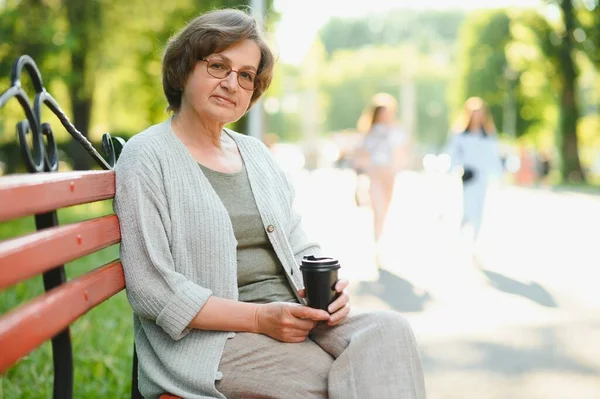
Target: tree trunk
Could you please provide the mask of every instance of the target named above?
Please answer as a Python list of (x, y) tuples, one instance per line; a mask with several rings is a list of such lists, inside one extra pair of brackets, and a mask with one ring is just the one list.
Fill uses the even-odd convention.
[(577, 71), (573, 57), (574, 43), (573, 32), (575, 28), (575, 19), (572, 0), (563, 0), (560, 4), (565, 28), (564, 37), (559, 48), (559, 72), (561, 76), (560, 111), (560, 123), (558, 135), (558, 142), (561, 159), (561, 176), (564, 181), (584, 181), (585, 177), (580, 162), (578, 150), (577, 125), (579, 114), (576, 92)]
[[(87, 138), (91, 119), (91, 113), (93, 100), (92, 100), (91, 96), (82, 97), (78, 97), (78, 93), (82, 90), (79, 86), (72, 84), (70, 88), (70, 93), (72, 101), (72, 122), (77, 129)], [(90, 169), (92, 158), (81, 144), (77, 140), (72, 139), (69, 145), (69, 154), (73, 162), (73, 170), (86, 170)]]
[[(90, 125), (95, 83), (95, 69), (91, 67), (96, 57), (102, 23), (99, 2), (95, 1), (64, 0), (67, 8), (67, 15), (70, 30), (74, 40), (74, 44), (71, 49), (71, 80), (68, 84), (72, 105), (72, 121), (75, 126), (84, 136), (88, 137)], [(69, 147), (69, 153), (73, 160), (73, 169), (78, 170), (86, 170), (90, 168), (92, 158), (78, 141), (73, 139)]]

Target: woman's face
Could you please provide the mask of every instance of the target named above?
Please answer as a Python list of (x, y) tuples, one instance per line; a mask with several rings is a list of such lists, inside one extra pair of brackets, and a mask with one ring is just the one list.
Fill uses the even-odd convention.
[(472, 111), (471, 120), (470, 124), (472, 128), (477, 129), (481, 128), (481, 127), (483, 123), (483, 112), (481, 109), (477, 109)]
[(253, 92), (240, 86), (238, 80), (238, 71), (248, 71), (256, 73), (261, 58), (259, 46), (253, 40), (244, 40), (218, 53), (211, 54), (204, 58), (209, 61), (218, 61), (220, 66), (225, 65), (231, 68), (232, 72), (226, 77), (221, 79), (211, 76), (207, 70), (208, 62), (198, 60), (185, 85), (182, 97), (182, 105), (181, 110), (192, 111), (200, 117), (215, 122), (225, 124), (236, 121), (244, 115), (248, 108)]
[(380, 108), (379, 114), (378, 114), (376, 119), (376, 123), (386, 124), (390, 124), (393, 122), (394, 118), (394, 109), (387, 106), (381, 109)]

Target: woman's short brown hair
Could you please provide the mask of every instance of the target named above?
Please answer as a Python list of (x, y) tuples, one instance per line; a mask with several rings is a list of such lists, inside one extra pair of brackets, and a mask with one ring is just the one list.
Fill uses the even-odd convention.
[(263, 37), (263, 33), (254, 17), (243, 11), (234, 9), (221, 9), (202, 14), (191, 21), (177, 33), (169, 39), (163, 55), (162, 66), (162, 73), (163, 89), (169, 105), (168, 109), (175, 112), (179, 111), (181, 104), (183, 87), (199, 59), (214, 53), (223, 51), (241, 41), (248, 39), (254, 41), (260, 49), (261, 57), (257, 72), (258, 84), (252, 95), (250, 106), (255, 103), (271, 84), (274, 64), (274, 56)]

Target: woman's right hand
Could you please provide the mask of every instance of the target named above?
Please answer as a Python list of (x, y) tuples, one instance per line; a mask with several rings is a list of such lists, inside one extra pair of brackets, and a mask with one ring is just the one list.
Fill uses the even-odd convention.
[(275, 302), (258, 306), (255, 318), (256, 332), (263, 334), (282, 342), (297, 343), (305, 341), (309, 333), (316, 325), (318, 321), (324, 321), (329, 320), (330, 316), (326, 311), (312, 308), (298, 304), (283, 302)]

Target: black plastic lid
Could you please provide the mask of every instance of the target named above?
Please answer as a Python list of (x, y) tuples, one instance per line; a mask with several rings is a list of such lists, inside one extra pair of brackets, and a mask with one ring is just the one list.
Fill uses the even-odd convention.
[(330, 257), (316, 257), (313, 255), (308, 255), (303, 257), (302, 266), (314, 267), (325, 266), (332, 266), (339, 265), (339, 261)]

